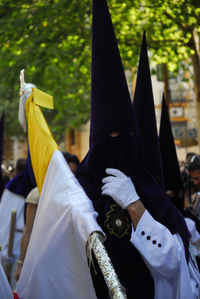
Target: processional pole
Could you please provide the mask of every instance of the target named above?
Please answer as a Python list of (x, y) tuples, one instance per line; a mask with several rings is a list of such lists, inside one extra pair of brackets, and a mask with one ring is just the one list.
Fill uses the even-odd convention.
[(124, 287), (121, 284), (117, 275), (110, 259), (104, 245), (103, 244), (103, 240), (100, 233), (94, 232), (90, 235), (90, 236), (88, 240), (88, 250), (90, 251), (92, 250), (96, 258), (102, 273), (105, 281), (109, 290), (109, 292), (110, 298), (115, 299), (127, 299), (127, 298)]

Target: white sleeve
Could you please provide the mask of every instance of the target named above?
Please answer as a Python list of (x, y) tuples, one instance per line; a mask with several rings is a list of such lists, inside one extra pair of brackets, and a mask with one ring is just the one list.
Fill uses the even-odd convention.
[(192, 219), (188, 218), (185, 218), (186, 223), (189, 231), (191, 235), (191, 241), (194, 242), (198, 241), (200, 239), (200, 235), (196, 228), (196, 224), (195, 223)]
[(177, 238), (173, 236), (167, 228), (163, 225), (158, 222), (151, 216), (147, 210), (146, 210), (140, 220), (135, 231), (132, 228), (131, 242), (138, 250), (142, 256), (150, 271), (156, 274), (165, 276), (165, 277), (169, 278), (179, 269), (181, 261), (181, 251), (182, 249), (180, 245), (177, 241)]

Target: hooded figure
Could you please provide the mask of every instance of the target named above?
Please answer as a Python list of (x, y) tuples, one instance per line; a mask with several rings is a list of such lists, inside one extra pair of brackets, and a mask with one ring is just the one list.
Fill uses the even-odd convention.
[(8, 253), (9, 240), (10, 220), (11, 213), (14, 208), (16, 211), (16, 221), (15, 225), (13, 250), (12, 254), (14, 259), (12, 268), (10, 276), (10, 283), (13, 289), (15, 288), (16, 282), (13, 276), (15, 270), (16, 260), (19, 256), (20, 250), (20, 245), (22, 234), (24, 229), (25, 221), (25, 198), (28, 194), (36, 185), (31, 163), (29, 150), (27, 160), (25, 165), (25, 169), (19, 174), (14, 177), (5, 187), (2, 197), (0, 208), (0, 244), (2, 248), (3, 263), (6, 263), (7, 259), (9, 260)]
[(199, 219), (188, 210), (184, 210), (184, 187), (179, 165), (172, 131), (171, 126), (168, 110), (165, 99), (163, 94), (162, 106), (159, 137), (163, 169), (163, 173), (165, 189), (167, 191), (169, 191), (169, 196), (171, 200), (178, 210), (182, 212), (185, 218), (190, 218), (195, 222), (197, 230), (200, 234), (200, 223)]
[(150, 70), (149, 65), (147, 49), (146, 38), (145, 32), (144, 31), (142, 42), (136, 83), (135, 92), (133, 103), (133, 112), (135, 116), (137, 123), (138, 133), (142, 151), (144, 162), (146, 168), (163, 187), (162, 168), (162, 164), (161, 160), (159, 142), (156, 123), (156, 120), (154, 103), (152, 87)]
[[(147, 49), (145, 31), (144, 33), (141, 48), (135, 92), (133, 104), (133, 111), (137, 124), (138, 137), (142, 151), (143, 156), (144, 166), (159, 183), (164, 190), (173, 190), (174, 196), (170, 198), (177, 209), (181, 212), (183, 212), (183, 185), (175, 148), (168, 112), (165, 102), (163, 100), (160, 130), (160, 138), (158, 138), (154, 103), (150, 72)], [(180, 229), (178, 231), (183, 240), (186, 251), (186, 256), (188, 260), (188, 234), (185, 235), (186, 226), (184, 224), (179, 226)], [(164, 222), (165, 226), (169, 228), (167, 222)], [(154, 210), (151, 214), (154, 215)], [(177, 213), (174, 210), (173, 213)]]
[(162, 106), (159, 137), (161, 154), (163, 169), (163, 173), (165, 190), (170, 192), (169, 194), (170, 198), (179, 211), (183, 212), (184, 204), (184, 188), (179, 165), (178, 162), (172, 131), (169, 117), (168, 110), (165, 99), (163, 94)]
[(26, 197), (31, 190), (36, 187), (36, 184), (33, 172), (30, 156), (30, 154), (29, 150), (28, 150), (26, 163), (23, 171), (15, 176), (11, 181), (7, 183), (6, 188), (7, 189), (13, 193), (23, 197), (26, 198)]
[[(179, 232), (179, 227), (183, 226), (184, 233), (187, 235), (187, 228), (184, 229), (184, 221), (182, 217), (174, 208), (157, 182), (143, 167), (141, 153), (135, 127), (135, 120), (132, 111), (132, 105), (120, 56), (114, 31), (106, 2), (106, 0), (93, 0), (92, 48), (92, 79), (91, 102), (90, 147), (88, 153), (80, 165), (77, 172), (77, 177), (80, 183), (93, 203), (95, 209), (99, 214), (97, 221), (107, 235), (107, 239), (104, 243), (120, 281), (125, 288), (128, 298), (154, 298), (154, 283), (149, 271), (142, 259), (139, 253), (130, 242), (131, 232), (132, 229), (129, 217), (126, 211), (121, 208), (109, 197), (101, 195), (102, 180), (106, 175), (105, 168), (117, 168), (130, 177), (134, 183), (137, 192), (142, 202), (155, 219), (159, 221), (166, 226), (173, 233)], [(110, 298), (103, 279), (97, 264), (94, 266), (97, 271), (97, 275), (93, 274), (93, 281), (98, 298)]]

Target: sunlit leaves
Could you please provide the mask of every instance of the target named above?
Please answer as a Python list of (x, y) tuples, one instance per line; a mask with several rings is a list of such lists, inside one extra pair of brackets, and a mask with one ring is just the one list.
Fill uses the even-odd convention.
[[(0, 93), (1, 111), (4, 107), (7, 111), (7, 129), (10, 134), (17, 134), (23, 131), (18, 130), (17, 119), (19, 79), (19, 72), (22, 68), (26, 69), (26, 80), (34, 83), (40, 88), (53, 95), (55, 104), (55, 111), (44, 111), (49, 123), (58, 136), (62, 135), (67, 128), (77, 126), (89, 118), (90, 102), (90, 83), (91, 47), (91, 22), (92, 0), (36, 0), (29, 2), (22, 0), (15, 1), (7, 0), (0, 0)], [(194, 31), (197, 36), (200, 32), (200, 1), (189, 0), (107, 0), (119, 45), (123, 63), (127, 69), (137, 65), (143, 30), (146, 30), (148, 45), (152, 53), (151, 58), (154, 65), (162, 63), (168, 63), (170, 71), (176, 70), (180, 61), (187, 59), (194, 54), (194, 44), (190, 43)]]

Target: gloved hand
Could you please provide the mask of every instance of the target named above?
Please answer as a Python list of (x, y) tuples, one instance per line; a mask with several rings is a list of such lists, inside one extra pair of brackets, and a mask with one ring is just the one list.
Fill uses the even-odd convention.
[(20, 90), (20, 91), (22, 95), (20, 98), (19, 106), (18, 117), (19, 121), (22, 126), (24, 130), (25, 132), (26, 130), (26, 125), (25, 108), (25, 104), (27, 99), (28, 99), (32, 92), (32, 89), (36, 86), (30, 83), (24, 83)]
[(116, 169), (110, 168), (106, 168), (106, 173), (111, 175), (104, 178), (103, 177), (102, 183), (104, 184), (102, 187), (102, 195), (107, 195), (109, 196), (115, 201), (124, 209), (125, 209), (132, 203), (138, 200), (139, 198), (136, 192), (134, 185), (131, 180), (130, 177), (128, 177), (120, 171)]

